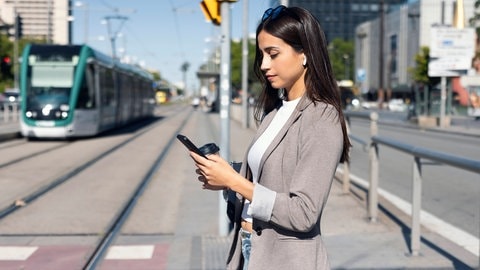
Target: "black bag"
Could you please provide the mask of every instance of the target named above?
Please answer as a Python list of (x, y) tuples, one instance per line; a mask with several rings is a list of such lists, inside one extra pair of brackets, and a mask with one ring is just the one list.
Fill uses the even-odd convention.
[[(230, 229), (234, 228), (233, 227), (235, 216), (235, 202), (237, 198), (236, 196), (236, 192), (229, 189), (227, 189), (224, 193), (224, 197), (227, 203), (227, 215), (230, 221)], [(230, 162), (230, 165), (239, 173), (242, 165), (242, 162)]]

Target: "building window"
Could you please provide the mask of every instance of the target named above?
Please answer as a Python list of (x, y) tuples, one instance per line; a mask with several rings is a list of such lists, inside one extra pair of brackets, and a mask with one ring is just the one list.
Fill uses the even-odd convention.
[(397, 35), (392, 35), (390, 38), (390, 54), (391, 52), (390, 61), (390, 72), (391, 74), (395, 74), (397, 71)]

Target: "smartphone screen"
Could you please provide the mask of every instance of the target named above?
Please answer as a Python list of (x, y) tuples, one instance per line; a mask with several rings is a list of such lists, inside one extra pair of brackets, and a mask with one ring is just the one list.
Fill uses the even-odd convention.
[(181, 134), (178, 134), (177, 137), (177, 139), (181, 141), (190, 151), (192, 151), (205, 158), (207, 158), (198, 148), (198, 147), (189, 140), (188, 137), (185, 136)]

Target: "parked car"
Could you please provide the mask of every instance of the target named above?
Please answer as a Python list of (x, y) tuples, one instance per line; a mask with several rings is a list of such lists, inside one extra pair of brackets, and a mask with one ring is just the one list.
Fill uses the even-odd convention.
[(0, 109), (3, 110), (6, 108), (13, 110), (14, 108), (19, 109), (20, 103), (20, 94), (18, 90), (14, 89), (7, 89), (0, 97)]

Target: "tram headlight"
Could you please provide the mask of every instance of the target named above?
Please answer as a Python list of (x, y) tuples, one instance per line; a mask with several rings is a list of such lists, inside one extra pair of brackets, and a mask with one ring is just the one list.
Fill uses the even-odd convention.
[(27, 118), (31, 118), (33, 115), (34, 114), (30, 111), (26, 111), (25, 115)]
[(63, 105), (60, 105), (60, 110), (63, 111), (68, 111), (69, 109), (69, 105), (65, 104), (61, 104)]
[(61, 113), (62, 117), (63, 118), (67, 118), (68, 116), (68, 112), (65, 112), (65, 111)]
[(48, 116), (53, 108), (54, 107), (50, 104), (45, 105), (42, 109), (42, 113), (44, 116)]

